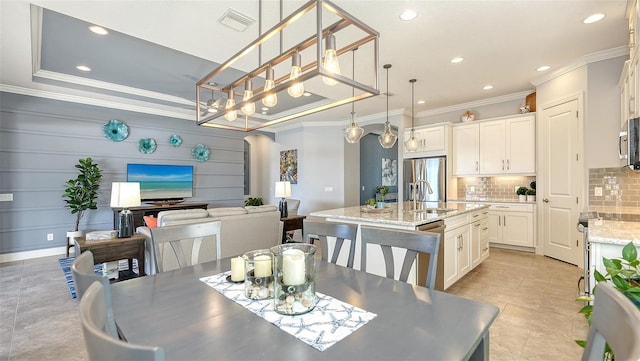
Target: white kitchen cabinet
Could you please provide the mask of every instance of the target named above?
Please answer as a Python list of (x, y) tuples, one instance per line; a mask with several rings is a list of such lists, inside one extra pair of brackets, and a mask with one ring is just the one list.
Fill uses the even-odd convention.
[[(436, 156), (448, 155), (451, 142), (451, 124), (448, 123), (428, 126), (416, 127), (414, 133), (419, 145), (418, 150), (411, 152), (404, 149), (404, 158), (412, 158)], [(404, 131), (404, 141), (410, 140), (410, 129)]]
[(499, 204), (491, 206), (488, 215), (488, 241), (493, 244), (526, 247), (534, 247), (534, 223), (533, 204), (527, 204), (520, 205), (516, 204)]
[(458, 125), (453, 128), (453, 158), (453, 175), (475, 175), (479, 174), (479, 127), (477, 123), (467, 124)]
[(489, 231), (488, 210), (484, 210), (481, 212), (476, 212), (477, 214), (472, 215), (471, 232), (471, 268), (473, 269), (489, 256)]
[(479, 173), (485, 175), (516, 174), (535, 174), (535, 116), (528, 114), (494, 121), (479, 122)]
[[(457, 216), (445, 218), (445, 226), (444, 241), (440, 243), (444, 250), (443, 255), (444, 259), (443, 270), (443, 289), (445, 290), (457, 281), (464, 277), (467, 273), (478, 265), (488, 257), (488, 225), (487, 221), (488, 211), (489, 210), (485, 209)], [(487, 249), (483, 250), (483, 241)], [(475, 224), (480, 224), (477, 228)]]

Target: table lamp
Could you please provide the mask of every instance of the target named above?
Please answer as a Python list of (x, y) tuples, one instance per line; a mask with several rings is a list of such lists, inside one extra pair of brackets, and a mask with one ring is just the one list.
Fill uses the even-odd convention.
[(281, 214), (281, 218), (288, 217), (287, 203), (285, 198), (291, 196), (291, 185), (289, 181), (284, 181), (282, 182), (276, 182), (275, 187), (275, 196), (281, 198), (279, 205), (279, 209)]
[(133, 236), (134, 225), (132, 212), (127, 208), (141, 205), (140, 192), (140, 183), (136, 182), (113, 182), (112, 187), (111, 200), (110, 205), (114, 208), (122, 208), (119, 214), (118, 221), (118, 238), (127, 238)]

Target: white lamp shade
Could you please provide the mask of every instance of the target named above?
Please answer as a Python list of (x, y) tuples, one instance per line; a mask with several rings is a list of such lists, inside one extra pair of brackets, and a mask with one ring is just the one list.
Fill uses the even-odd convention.
[(139, 206), (141, 205), (140, 190), (140, 183), (136, 182), (112, 182), (112, 189), (110, 206), (113, 207), (125, 208)]
[(291, 195), (291, 185), (289, 181), (285, 181), (283, 182), (276, 182), (275, 185), (275, 197), (283, 198), (290, 197)]

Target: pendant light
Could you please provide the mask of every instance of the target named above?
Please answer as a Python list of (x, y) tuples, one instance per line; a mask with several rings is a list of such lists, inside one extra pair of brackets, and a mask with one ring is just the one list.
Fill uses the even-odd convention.
[(388, 70), (391, 66), (391, 64), (385, 64), (382, 68), (386, 69), (387, 85), (386, 95), (387, 105), (387, 109), (385, 127), (383, 134), (379, 135), (378, 139), (381, 146), (387, 149), (392, 148), (395, 144), (397, 140), (397, 136), (393, 134), (391, 130), (391, 126), (389, 122), (388, 116), (389, 112), (389, 84), (388, 80), (389, 80)]
[[(355, 119), (356, 114), (354, 109), (354, 105), (355, 101), (352, 101), (351, 106), (351, 120), (349, 125), (344, 128), (344, 136), (345, 140), (349, 143), (357, 143), (362, 137), (364, 133), (364, 129), (356, 124)], [(352, 75), (352, 79), (355, 80), (355, 52), (359, 48), (355, 48), (352, 52), (352, 69), (353, 73)], [(355, 88), (352, 88), (352, 99), (355, 94)]]
[(301, 65), (301, 55), (297, 50), (292, 56), (292, 64), (289, 79), (294, 82), (291, 86), (289, 86), (287, 90), (289, 95), (295, 98), (301, 97), (304, 93), (304, 83), (296, 79), (302, 74)]
[(224, 116), (227, 121), (235, 121), (237, 118), (237, 111), (235, 110), (227, 110), (234, 107), (235, 106), (234, 91), (233, 89), (229, 89), (228, 92), (228, 97), (225, 105), (225, 109), (227, 109)]
[[(251, 79), (248, 78), (245, 82), (245, 89), (243, 95), (243, 101), (246, 101), (252, 98), (254, 94), (253, 95), (252, 83)], [(241, 107), (241, 110), (244, 115), (250, 116), (255, 113), (255, 104), (252, 102), (250, 102)]]
[[(324, 55), (322, 59), (322, 65), (323, 69), (330, 73), (340, 75), (340, 70), (336, 48), (336, 40), (334, 35), (331, 33), (326, 36)], [(327, 77), (322, 77), (323, 81), (326, 85), (333, 86), (337, 84), (337, 81), (331, 78)]]
[(216, 106), (216, 101), (214, 97), (214, 92), (215, 91), (211, 90), (211, 99), (208, 100), (206, 104), (208, 113), (217, 113), (218, 109), (217, 104)]
[(412, 86), (411, 121), (411, 125), (412, 125), (410, 133), (410, 139), (405, 142), (405, 146), (406, 150), (410, 152), (414, 152), (418, 150), (419, 146), (419, 141), (415, 138), (414, 123), (414, 104), (415, 100), (414, 95), (414, 90), (416, 79), (411, 79), (410, 82)]

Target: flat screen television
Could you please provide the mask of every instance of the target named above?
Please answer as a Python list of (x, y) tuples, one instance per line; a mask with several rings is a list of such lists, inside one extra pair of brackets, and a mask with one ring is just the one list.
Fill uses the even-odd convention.
[(167, 165), (145, 164), (127, 164), (127, 182), (140, 182), (141, 201), (169, 203), (177, 203), (187, 198), (193, 197), (193, 166), (187, 165)]

